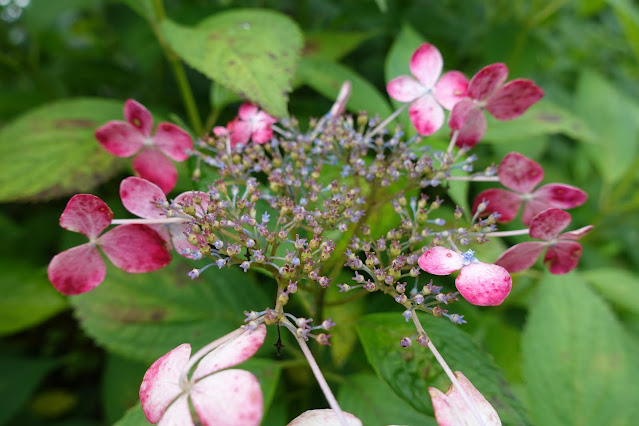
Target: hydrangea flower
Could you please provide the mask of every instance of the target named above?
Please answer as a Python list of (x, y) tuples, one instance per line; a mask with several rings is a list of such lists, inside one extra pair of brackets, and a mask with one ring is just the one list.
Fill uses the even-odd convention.
[[(474, 426), (478, 424), (475, 415), (466, 402), (461, 393), (453, 384), (445, 394), (435, 387), (429, 387), (429, 391), (432, 401), (436, 419), (439, 426)], [(461, 372), (457, 371), (454, 374), (476, 411), (485, 426), (501, 426), (501, 421), (496, 411), (492, 406), (485, 398)]]
[(387, 91), (392, 98), (401, 102), (413, 102), (409, 108), (409, 117), (416, 130), (422, 135), (430, 135), (437, 131), (443, 125), (445, 117), (442, 107), (451, 110), (457, 102), (461, 100), (465, 94), (468, 83), (467, 79), (460, 71), (450, 71), (440, 77), (443, 67), (443, 58), (437, 47), (424, 42), (413, 54), (409, 65), (411, 73), (415, 76), (417, 80), (407, 75), (396, 77), (387, 84)]
[(471, 79), (466, 93), (468, 97), (456, 103), (452, 110), (449, 122), (451, 129), (459, 131), (456, 143), (458, 147), (472, 147), (484, 136), (487, 126), (483, 110), (487, 110), (492, 115), (499, 120), (511, 120), (520, 116), (531, 106), (543, 97), (543, 90), (535, 85), (533, 81), (526, 79), (516, 79), (505, 84), (509, 71), (504, 63), (496, 63), (483, 68)]
[(436, 246), (423, 253), (418, 260), (419, 266), (427, 272), (436, 275), (448, 275), (455, 271), (461, 270), (455, 281), (456, 288), (463, 297), (472, 304), (482, 306), (493, 306), (500, 305), (510, 293), (512, 286), (512, 280), (507, 270), (498, 265), (479, 262), (474, 256), (474, 252), (470, 250), (462, 254), (441, 246)]
[[(263, 412), (263, 398), (259, 383), (256, 377), (248, 371), (228, 368), (241, 363), (252, 357), (263, 343), (266, 335), (266, 327), (262, 324), (253, 331), (239, 329), (217, 340), (190, 358), (191, 348), (189, 344), (183, 344), (172, 350), (153, 363), (144, 376), (139, 393), (143, 411), (148, 421), (162, 425), (192, 425), (196, 424), (213, 425), (259, 425)], [(189, 403), (191, 403), (199, 419), (192, 419)], [(188, 372), (198, 363), (190, 377)]]
[[(125, 209), (141, 218), (150, 219), (166, 219), (166, 209), (161, 206), (169, 206), (166, 196), (158, 186), (144, 179), (136, 177), (129, 177), (122, 181), (120, 187), (120, 196)], [(183, 254), (187, 249), (197, 249), (187, 241), (187, 235), (188, 227), (187, 222), (193, 218), (187, 214), (177, 215), (173, 217), (184, 217), (184, 222), (174, 222), (163, 225), (150, 225), (168, 242), (172, 241), (177, 253)], [(191, 204), (193, 197), (198, 196), (202, 199), (200, 205), (195, 205), (196, 215), (203, 216), (202, 208), (206, 209), (209, 199), (209, 194), (198, 191), (188, 191), (177, 196), (170, 205), (174, 209), (179, 211), (185, 202)]]
[(117, 267), (127, 272), (134, 273), (150, 272), (168, 265), (171, 260), (171, 254), (167, 249), (163, 238), (149, 226), (137, 224), (121, 225), (99, 236), (111, 223), (113, 213), (104, 201), (94, 195), (86, 194), (78, 194), (71, 198), (60, 218), (60, 226), (71, 231), (81, 233), (89, 238), (89, 242), (67, 250), (54, 256), (48, 267), (48, 276), (55, 289), (66, 295), (81, 294), (94, 288), (104, 280), (106, 273), (106, 266), (97, 247), (100, 247), (110, 261)]
[[(288, 426), (344, 426), (339, 420), (333, 409), (315, 409), (306, 411), (297, 417), (288, 424)], [(355, 416), (347, 412), (343, 412), (346, 423), (347, 426), (362, 426), (362, 422)]]
[(267, 113), (259, 109), (259, 107), (251, 103), (243, 103), (239, 109), (238, 116), (227, 125), (227, 130), (230, 135), (231, 147), (240, 144), (247, 144), (249, 140), (259, 144), (263, 144), (269, 141), (273, 134), (272, 125), (278, 120)]
[(510, 272), (517, 272), (531, 267), (537, 260), (543, 251), (547, 249), (544, 262), (552, 274), (563, 274), (567, 273), (576, 267), (582, 254), (582, 247), (577, 241), (589, 233), (593, 226), (589, 225), (573, 231), (560, 234), (571, 222), (571, 214), (557, 208), (548, 208), (537, 215), (530, 221), (529, 236), (543, 241), (523, 242), (508, 249), (499, 257), (495, 263), (503, 267)]
[(573, 186), (562, 184), (548, 184), (534, 190), (544, 178), (543, 169), (538, 163), (516, 152), (511, 152), (505, 156), (498, 168), (498, 177), (503, 186), (513, 191), (496, 188), (485, 190), (476, 197), (473, 207), (473, 213), (475, 213), (480, 203), (484, 203), (485, 210), (480, 214), (487, 215), (495, 212), (499, 213), (498, 221), (503, 223), (510, 222), (516, 217), (522, 203), (524, 204), (522, 222), (527, 226), (535, 215), (546, 209), (552, 207), (567, 209), (576, 207), (584, 204), (588, 195), (582, 190)]
[(139, 152), (133, 162), (133, 168), (137, 175), (156, 184), (166, 193), (170, 192), (174, 187), (177, 181), (177, 171), (170, 159), (180, 162), (188, 158), (187, 151), (193, 149), (193, 141), (188, 133), (174, 124), (166, 122), (159, 123), (155, 133), (152, 137), (153, 119), (150, 112), (144, 106), (133, 99), (128, 99), (125, 104), (124, 109), (125, 121), (116, 120), (110, 121), (95, 131), (95, 135), (97, 139), (107, 151), (119, 157), (129, 157)]

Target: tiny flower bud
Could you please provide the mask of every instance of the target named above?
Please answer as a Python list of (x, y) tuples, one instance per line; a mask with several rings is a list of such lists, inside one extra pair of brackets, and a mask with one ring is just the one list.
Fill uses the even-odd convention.
[(411, 347), (412, 345), (412, 339), (408, 337), (403, 337), (400, 342), (400, 345), (405, 348)]

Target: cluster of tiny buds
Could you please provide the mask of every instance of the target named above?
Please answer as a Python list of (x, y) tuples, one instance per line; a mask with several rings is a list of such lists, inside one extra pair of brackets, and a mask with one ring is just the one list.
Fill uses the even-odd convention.
[(322, 333), (312, 333), (315, 331), (327, 331), (336, 325), (330, 318), (326, 319), (319, 326), (311, 326), (313, 318), (296, 317), (288, 313), (282, 314), (291, 320), (292, 327), (289, 323), (281, 321), (281, 316), (274, 310), (268, 308), (261, 312), (249, 311), (245, 311), (245, 325), (241, 327), (253, 332), (262, 322), (269, 325), (277, 324), (281, 324), (287, 327), (297, 336), (307, 341), (312, 338), (322, 345), (331, 345), (330, 340), (331, 334)]
[(422, 346), (427, 347), (429, 342), (429, 339), (426, 333), (417, 333), (410, 337), (403, 337), (400, 341), (400, 345), (404, 348), (408, 348), (412, 346), (414, 340)]

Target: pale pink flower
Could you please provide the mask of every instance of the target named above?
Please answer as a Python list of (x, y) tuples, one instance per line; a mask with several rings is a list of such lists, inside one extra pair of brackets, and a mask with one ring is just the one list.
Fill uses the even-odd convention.
[[(191, 426), (195, 424), (214, 425), (240, 425), (244, 426), (259, 425), (263, 414), (263, 398), (259, 383), (256, 377), (248, 371), (228, 368), (241, 363), (252, 357), (263, 343), (266, 335), (266, 327), (262, 324), (255, 331), (237, 330), (219, 339), (190, 358), (191, 348), (189, 344), (182, 344), (155, 361), (145, 374), (139, 393), (143, 411), (149, 422), (169, 426), (178, 425)], [(189, 404), (191, 403), (199, 419), (193, 420)], [(189, 378), (190, 369), (197, 363), (195, 369)]]
[[(313, 410), (308, 410), (301, 414), (289, 423), (288, 426), (343, 426), (333, 409), (315, 409)], [(358, 418), (351, 414), (346, 412), (342, 412), (346, 421), (346, 426), (362, 426), (362, 422)]]
[(543, 90), (536, 86), (533, 81), (525, 79), (516, 79), (505, 84), (509, 71), (504, 63), (496, 63), (483, 68), (471, 79), (466, 93), (468, 97), (455, 104), (452, 110), (449, 122), (450, 128), (459, 132), (456, 141), (458, 147), (472, 148), (484, 136), (487, 125), (483, 111), (486, 110), (498, 120), (511, 120), (521, 115), (531, 106), (543, 97)]
[(81, 233), (89, 238), (90, 242), (67, 250), (54, 256), (48, 267), (48, 277), (55, 288), (63, 294), (72, 295), (87, 292), (101, 283), (106, 276), (106, 266), (97, 247), (100, 247), (110, 261), (117, 267), (127, 272), (134, 273), (150, 272), (168, 265), (172, 259), (162, 237), (153, 229), (145, 225), (135, 224), (121, 225), (99, 236), (111, 223), (113, 212), (100, 198), (89, 194), (78, 194), (71, 198), (60, 218), (60, 226), (71, 231)]
[(576, 207), (585, 203), (587, 195), (583, 190), (569, 185), (561, 184), (548, 184), (534, 190), (544, 178), (543, 170), (538, 163), (516, 152), (511, 152), (505, 156), (498, 168), (498, 176), (501, 184), (515, 192), (497, 188), (482, 191), (476, 198), (473, 207), (473, 214), (477, 209), (481, 202), (485, 208), (480, 214), (484, 216), (495, 212), (499, 214), (498, 221), (504, 223), (512, 221), (516, 216), (523, 202), (524, 206), (522, 221), (527, 226), (535, 215), (546, 209), (552, 207), (567, 209)]
[(440, 77), (443, 67), (443, 59), (438, 49), (430, 44), (424, 43), (413, 53), (409, 66), (411, 72), (417, 79), (404, 75), (395, 78), (388, 83), (387, 91), (392, 98), (401, 102), (413, 102), (409, 108), (409, 117), (416, 130), (422, 135), (430, 135), (440, 129), (444, 122), (445, 116), (442, 107), (449, 110), (464, 97), (468, 83), (467, 79), (460, 71), (450, 71)]
[(546, 248), (547, 250), (543, 260), (550, 272), (554, 274), (564, 274), (569, 272), (577, 266), (583, 250), (581, 245), (577, 241), (594, 229), (592, 225), (586, 226), (571, 232), (561, 233), (571, 222), (571, 214), (557, 208), (549, 208), (539, 213), (531, 220), (529, 233), (530, 237), (543, 241), (523, 242), (508, 249), (499, 257), (495, 263), (503, 267), (510, 272), (517, 272), (531, 267)]
[(497, 412), (485, 398), (461, 372), (457, 371), (454, 374), (460, 384), (475, 410), (471, 409), (459, 390), (453, 384), (445, 394), (436, 388), (429, 386), (429, 391), (432, 401), (436, 419), (439, 426), (475, 426), (479, 425), (476, 415), (480, 417), (485, 426), (501, 426), (501, 422)]
[(156, 184), (166, 193), (170, 192), (174, 187), (177, 181), (177, 171), (170, 159), (180, 162), (188, 159), (187, 151), (193, 149), (193, 141), (189, 134), (174, 124), (166, 122), (159, 123), (155, 135), (151, 136), (153, 125), (153, 119), (150, 112), (142, 105), (133, 99), (128, 99), (125, 104), (124, 109), (125, 121), (116, 120), (110, 121), (95, 131), (95, 135), (97, 139), (107, 151), (119, 157), (129, 157), (139, 152), (133, 162), (133, 168), (137, 175)]
[(456, 288), (463, 297), (472, 304), (482, 306), (493, 306), (500, 305), (510, 293), (512, 286), (512, 280), (507, 270), (498, 265), (479, 262), (474, 256), (474, 252), (470, 250), (462, 254), (441, 246), (436, 246), (423, 253), (418, 260), (419, 266), (427, 272), (436, 275), (448, 275), (455, 271), (461, 270), (455, 281)]
[(273, 134), (272, 126), (278, 119), (259, 109), (259, 107), (251, 103), (243, 103), (239, 109), (238, 116), (233, 120), (227, 124), (226, 128), (230, 136), (231, 147), (240, 144), (247, 144), (251, 139), (254, 143), (263, 144), (269, 141)]

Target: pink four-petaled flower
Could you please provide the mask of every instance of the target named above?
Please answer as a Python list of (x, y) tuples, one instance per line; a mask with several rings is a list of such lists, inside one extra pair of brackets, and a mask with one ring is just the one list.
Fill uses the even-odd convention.
[[(308, 410), (301, 414), (289, 423), (287, 426), (345, 426), (341, 422), (333, 409), (315, 409), (311, 410)], [(362, 422), (355, 416), (347, 412), (343, 412), (342, 411), (346, 426), (361, 426)]]
[(512, 280), (507, 270), (498, 265), (479, 262), (474, 256), (474, 252), (470, 250), (462, 254), (441, 246), (436, 246), (423, 253), (418, 260), (419, 266), (427, 272), (436, 275), (448, 275), (455, 271), (461, 270), (454, 283), (461, 295), (472, 304), (482, 306), (493, 306), (500, 305), (510, 293), (512, 286)]
[[(207, 346), (190, 358), (191, 348), (189, 344), (182, 344), (155, 361), (145, 374), (139, 393), (143, 410), (149, 422), (164, 425), (194, 426), (189, 403), (191, 403), (199, 419), (199, 424), (210, 425), (259, 425), (263, 412), (263, 398), (259, 382), (253, 374), (248, 371), (230, 368), (251, 358), (263, 343), (266, 335), (266, 328), (263, 324), (253, 331), (239, 329), (230, 333)], [(189, 378), (190, 370), (197, 364), (194, 370)]]
[(522, 222), (527, 226), (534, 216), (546, 209), (552, 207), (567, 209), (582, 205), (587, 200), (587, 194), (581, 189), (566, 184), (547, 184), (533, 191), (536, 186), (542, 181), (544, 175), (541, 166), (534, 161), (516, 152), (511, 152), (505, 156), (498, 168), (498, 176), (501, 184), (515, 192), (497, 188), (484, 190), (476, 197), (473, 208), (473, 213), (475, 213), (480, 203), (485, 203), (485, 210), (480, 214), (485, 215), (495, 212), (499, 213), (498, 221), (503, 223), (511, 221), (516, 217), (522, 203), (524, 203)]
[(247, 144), (250, 139), (255, 143), (263, 144), (269, 141), (273, 134), (272, 125), (278, 120), (265, 112), (259, 109), (259, 107), (251, 103), (245, 103), (240, 106), (237, 117), (228, 124), (226, 128), (230, 136), (231, 147), (240, 144)]
[(483, 110), (487, 110), (492, 115), (499, 120), (510, 120), (518, 117), (543, 96), (543, 90), (535, 85), (533, 81), (525, 79), (515, 79), (504, 85), (508, 75), (508, 69), (504, 63), (496, 63), (482, 68), (471, 80), (468, 86), (467, 93), (468, 97), (455, 104), (450, 116), (449, 125), (452, 129), (459, 132), (456, 141), (458, 147), (472, 147), (484, 136), (487, 126)]
[(95, 136), (108, 152), (120, 157), (129, 157), (141, 151), (135, 158), (133, 162), (133, 168), (139, 176), (156, 184), (166, 193), (170, 192), (174, 187), (177, 181), (177, 171), (170, 159), (180, 162), (188, 159), (187, 151), (193, 149), (193, 142), (189, 134), (174, 124), (166, 122), (159, 123), (155, 133), (152, 137), (153, 119), (150, 112), (142, 105), (134, 100), (130, 99), (125, 102), (124, 111), (125, 121), (116, 120), (110, 121), (95, 131)]
[(495, 263), (502, 266), (510, 272), (517, 272), (531, 267), (546, 248), (547, 250), (543, 260), (552, 274), (563, 274), (567, 273), (576, 267), (582, 254), (582, 247), (577, 241), (590, 232), (593, 226), (589, 225), (573, 231), (560, 234), (571, 222), (571, 214), (557, 208), (549, 208), (536, 215), (531, 221), (529, 233), (530, 237), (542, 240), (520, 243), (508, 249), (499, 257)]
[(409, 108), (409, 117), (417, 131), (422, 135), (430, 135), (437, 131), (444, 123), (445, 117), (442, 106), (450, 111), (457, 102), (461, 100), (465, 94), (468, 83), (467, 79), (460, 71), (451, 71), (446, 73), (439, 78), (443, 68), (443, 60), (440, 52), (436, 47), (424, 42), (413, 54), (409, 65), (411, 72), (417, 79), (405, 75), (397, 77), (390, 81), (387, 86), (387, 91), (392, 98), (402, 102), (413, 102)]
[(78, 194), (71, 198), (60, 218), (60, 225), (65, 229), (83, 234), (89, 238), (90, 242), (67, 250), (54, 256), (48, 267), (48, 277), (56, 289), (67, 296), (86, 292), (94, 288), (104, 280), (106, 273), (106, 266), (97, 247), (99, 246), (115, 266), (127, 272), (134, 273), (150, 272), (168, 265), (171, 260), (171, 254), (167, 249), (164, 239), (154, 230), (148, 226), (139, 224), (121, 225), (99, 236), (111, 223), (113, 214), (109, 207), (98, 197), (88, 194)]

